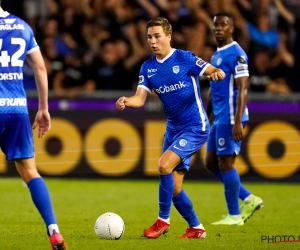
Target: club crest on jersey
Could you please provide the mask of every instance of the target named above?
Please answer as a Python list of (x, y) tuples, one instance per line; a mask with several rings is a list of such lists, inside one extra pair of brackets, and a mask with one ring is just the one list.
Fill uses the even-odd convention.
[(219, 65), (222, 63), (222, 58), (218, 58), (216, 64)]
[(180, 67), (178, 66), (173, 66), (173, 71), (175, 74), (179, 73), (180, 69)]
[(187, 141), (185, 139), (181, 139), (179, 142), (179, 145), (183, 147), (187, 144)]
[(225, 144), (225, 139), (224, 138), (220, 138), (219, 137), (218, 142), (220, 146), (224, 146)]

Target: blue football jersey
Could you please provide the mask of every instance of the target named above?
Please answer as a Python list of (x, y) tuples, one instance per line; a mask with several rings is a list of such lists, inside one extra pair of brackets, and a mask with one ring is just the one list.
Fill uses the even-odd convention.
[(16, 113), (14, 114), (28, 113), (26, 95), (23, 85), (23, 68), (26, 55), (38, 49), (39, 48), (34, 38), (33, 31), (29, 25), (21, 19), (7, 12), (0, 14), (0, 113)]
[[(216, 50), (211, 59), (211, 65), (221, 69), (225, 72), (226, 76), (224, 80), (220, 81), (210, 81), (211, 93), (211, 99), (213, 108), (214, 118), (214, 123), (219, 124), (235, 124), (235, 117), (237, 106), (237, 100), (238, 88), (234, 83), (234, 79), (245, 76), (249, 77), (248, 64), (248, 59), (246, 54), (242, 48), (235, 42), (229, 44)], [(242, 121), (244, 122), (249, 120), (248, 111), (247, 106), (243, 115)]]
[(144, 62), (141, 68), (139, 76), (139, 87), (145, 88), (149, 92), (154, 91), (161, 100), (166, 117), (167, 123), (167, 129), (175, 131), (184, 129), (188, 126), (194, 126), (198, 127), (203, 131), (209, 130), (209, 125), (206, 113), (205, 112), (200, 95), (200, 89), (198, 76), (203, 74), (203, 73), (210, 64), (195, 56), (192, 52), (174, 49), (163, 60), (159, 60), (154, 56)]

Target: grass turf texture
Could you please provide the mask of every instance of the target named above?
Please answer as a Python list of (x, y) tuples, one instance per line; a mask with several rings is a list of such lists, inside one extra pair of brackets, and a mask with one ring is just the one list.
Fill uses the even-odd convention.
[[(296, 237), (300, 236), (300, 218), (299, 214), (300, 200), (300, 185), (292, 184), (244, 183), (247, 188), (264, 200), (265, 206), (252, 217), (245, 225), (240, 227), (230, 226), (214, 226), (209, 224), (219, 219), (227, 212), (223, 192), (223, 188), (220, 183), (198, 182), (184, 182), (184, 188), (191, 198), (198, 215), (207, 230), (207, 238), (203, 240), (194, 239), (190, 240), (181, 240), (176, 238), (183, 234), (188, 225), (172, 206), (171, 217), (171, 228), (169, 232), (158, 239), (154, 240), (143, 238), (142, 233), (144, 229), (153, 224), (157, 217), (158, 209), (158, 181), (74, 180), (46, 179), (52, 198), (60, 228), (70, 250), (92, 250), (105, 249), (124, 250), (163, 249), (206, 249), (210, 250), (221, 249), (300, 249), (300, 242), (293, 242), (270, 244), (261, 241), (262, 236), (292, 236)], [(31, 201), (29, 193), (27, 189), (20, 179), (14, 179), (1, 178), (0, 183), (1, 196), (0, 223), (0, 249), (19, 250), (36, 250), (51, 249), (48, 241), (43, 223)], [(106, 212), (114, 212), (120, 215), (125, 223), (125, 233), (120, 240), (99, 240), (94, 232), (94, 224), (98, 216)]]

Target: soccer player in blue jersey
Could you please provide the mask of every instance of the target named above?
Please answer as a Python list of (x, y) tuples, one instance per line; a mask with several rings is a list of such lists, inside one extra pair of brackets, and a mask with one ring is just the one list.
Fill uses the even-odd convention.
[[(253, 213), (263, 205), (262, 199), (252, 194), (241, 184), (239, 175), (234, 166), (236, 155), (239, 154), (243, 137), (243, 129), (249, 119), (248, 112), (246, 104), (247, 100), (248, 73), (248, 62), (247, 55), (239, 45), (233, 40), (232, 36), (234, 29), (232, 16), (224, 12), (216, 14), (213, 20), (213, 28), (217, 44), (217, 49), (211, 59), (211, 65), (221, 68), (225, 72), (226, 76), (223, 81), (210, 81), (210, 93), (207, 104), (206, 111), (209, 117), (213, 111), (214, 118), (207, 144), (206, 166), (218, 179), (224, 183), (225, 195), (228, 211), (228, 215), (221, 220), (213, 223), (215, 225), (242, 225), (251, 217)], [(239, 202), (239, 198), (243, 200), (242, 209), (240, 212)]]
[[(14, 161), (18, 172), (28, 187), (33, 201), (45, 223), (51, 244), (53, 250), (61, 249), (66, 249), (66, 245), (58, 227), (55, 216), (49, 192), (45, 183), (37, 171), (35, 160), (33, 136), (32, 129), (38, 127), (38, 137), (43, 137), (50, 128), (50, 116), (48, 110), (48, 86), (46, 69), (44, 63), (39, 47), (34, 38), (33, 32), (29, 25), (19, 18), (5, 11), (0, 6), (0, 147), (6, 156), (6, 159)], [(39, 98), (39, 107), (32, 128), (30, 122), (28, 112), (26, 96), (23, 85), (23, 69), (25, 58), (33, 69)]]
[(145, 104), (147, 94), (153, 91), (157, 94), (163, 106), (167, 122), (163, 145), (163, 153), (158, 162), (159, 184), (159, 213), (158, 218), (153, 225), (144, 231), (144, 236), (148, 238), (157, 238), (163, 234), (167, 233), (170, 227), (170, 211), (172, 202), (177, 210), (188, 223), (189, 227), (181, 238), (205, 238), (206, 232), (195, 212), (191, 201), (188, 196), (182, 188), (182, 184), (185, 173), (189, 170), (192, 155), (198, 151), (207, 140), (209, 132), (209, 122), (200, 98), (200, 90), (198, 76), (205, 74), (209, 79), (216, 80), (222, 80), (225, 76), (223, 71), (212, 66), (190, 52), (172, 48), (170, 43), (172, 31), (172, 27), (166, 18), (158, 17), (151, 20), (147, 23), (147, 29), (148, 43), (154, 55), (153, 57), (144, 62), (140, 70), (138, 87), (135, 95), (130, 97), (120, 97), (116, 103), (116, 108), (122, 111), (125, 107), (140, 108)]

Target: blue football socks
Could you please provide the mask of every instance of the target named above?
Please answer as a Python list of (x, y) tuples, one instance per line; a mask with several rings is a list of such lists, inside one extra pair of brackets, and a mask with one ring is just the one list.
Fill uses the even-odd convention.
[(38, 177), (33, 179), (28, 182), (28, 187), (30, 191), (32, 199), (35, 205), (42, 217), (47, 227), (52, 224), (57, 224), (49, 192), (45, 182), (44, 182), (43, 178)]
[(164, 175), (159, 175), (160, 182), (159, 189), (159, 209), (160, 207), (159, 214), (159, 218), (166, 219), (168, 219), (170, 216), (170, 212), (172, 201), (173, 194), (174, 190), (174, 185), (175, 187), (172, 171), (171, 173)]
[[(242, 201), (251, 194), (243, 185), (240, 181), (240, 183), (239, 197)], [(218, 169), (216, 169), (213, 173), (223, 184), (223, 176), (221, 171), (218, 167)]]
[(223, 172), (223, 179), (225, 191), (225, 196), (229, 213), (231, 215), (236, 215), (240, 214), (239, 205), (239, 200), (240, 178), (238, 173), (236, 169), (233, 169), (226, 172)]
[(194, 227), (196, 227), (200, 225), (200, 221), (195, 212), (193, 208), (193, 205), (190, 199), (183, 189), (182, 189), (180, 193), (177, 196), (173, 197), (173, 203), (175, 207), (185, 220), (188, 222), (189, 226)]

